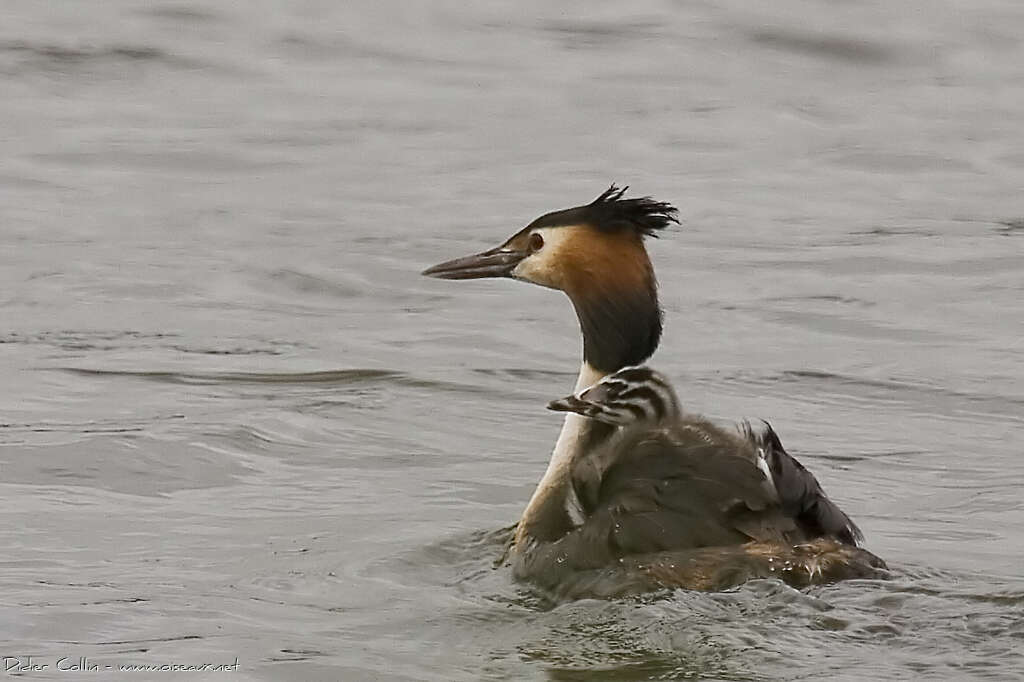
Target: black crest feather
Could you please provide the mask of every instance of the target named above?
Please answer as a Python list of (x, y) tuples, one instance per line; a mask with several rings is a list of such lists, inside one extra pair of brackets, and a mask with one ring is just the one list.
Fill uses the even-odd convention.
[(630, 228), (645, 236), (657, 237), (658, 231), (666, 228), (673, 223), (678, 224), (678, 211), (674, 206), (666, 202), (659, 202), (648, 196), (628, 199), (623, 198), (629, 186), (619, 188), (613, 184), (586, 207), (591, 224), (602, 230), (616, 231)]
[(673, 223), (678, 224), (677, 209), (669, 203), (657, 201), (650, 197), (623, 198), (629, 186), (620, 188), (613, 184), (592, 202), (586, 205), (549, 213), (532, 222), (527, 228), (548, 227), (586, 223), (600, 230), (612, 232), (631, 230), (638, 235), (656, 237), (658, 232)]

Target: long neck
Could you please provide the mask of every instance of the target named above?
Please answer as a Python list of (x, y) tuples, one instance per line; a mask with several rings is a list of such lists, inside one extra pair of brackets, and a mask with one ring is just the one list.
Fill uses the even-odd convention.
[[(592, 385), (604, 377), (627, 366), (640, 364), (654, 352), (660, 340), (662, 322), (653, 271), (643, 250), (634, 273), (637, 285), (610, 290), (596, 286), (575, 287), (567, 291), (579, 318), (583, 342), (583, 362), (574, 393)], [(582, 510), (571, 483), (572, 464), (579, 456), (591, 451), (614, 432), (615, 427), (568, 412), (548, 466), (522, 516), (516, 536), (517, 541), (527, 536), (543, 541), (555, 541), (583, 521)]]
[(583, 338), (584, 362), (604, 374), (610, 374), (624, 367), (641, 364), (654, 353), (659, 343), (662, 330), (662, 314), (658, 303), (656, 282), (649, 261), (644, 257), (645, 268), (638, 277), (639, 281), (628, 287), (611, 287), (598, 281), (569, 293), (578, 317)]
[[(613, 428), (573, 413), (567, 413), (547, 468), (524, 511), (517, 532), (517, 539), (528, 536), (544, 541), (552, 541), (560, 537), (577, 525), (578, 502), (570, 482), (572, 464), (577, 454), (586, 451), (590, 446), (606, 437)], [(597, 382), (607, 374), (583, 362), (574, 393)]]

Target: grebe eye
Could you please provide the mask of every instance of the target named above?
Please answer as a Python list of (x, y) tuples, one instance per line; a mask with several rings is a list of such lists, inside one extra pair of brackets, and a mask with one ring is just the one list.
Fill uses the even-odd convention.
[(544, 240), (541, 234), (535, 232), (530, 235), (529, 242), (529, 249), (532, 254), (540, 250), (544, 245)]

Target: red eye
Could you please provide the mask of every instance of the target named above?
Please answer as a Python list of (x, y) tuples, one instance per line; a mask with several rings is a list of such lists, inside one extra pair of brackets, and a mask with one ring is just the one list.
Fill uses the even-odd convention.
[(535, 232), (530, 235), (529, 244), (530, 253), (534, 253), (540, 250), (544, 245), (544, 240), (541, 234)]

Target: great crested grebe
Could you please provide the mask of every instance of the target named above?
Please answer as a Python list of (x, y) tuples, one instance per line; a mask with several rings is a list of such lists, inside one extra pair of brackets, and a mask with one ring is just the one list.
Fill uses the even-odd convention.
[[(677, 221), (675, 207), (648, 197), (623, 199), (625, 190), (612, 186), (590, 204), (543, 215), (494, 249), (429, 267), (423, 275), (446, 279), (510, 277), (566, 292), (577, 312), (583, 339), (583, 362), (572, 397), (551, 404), (567, 414), (547, 468), (518, 523), (510, 552), (515, 576), (539, 585), (560, 598), (624, 595), (665, 587), (721, 589), (755, 577), (777, 576), (797, 586), (871, 575), (885, 563), (856, 544), (860, 532), (844, 513), (826, 497), (812, 475), (786, 453), (770, 427), (761, 435), (734, 436), (702, 419), (682, 417), (674, 391), (660, 375), (636, 368), (656, 350), (663, 326), (655, 276), (643, 240)], [(631, 422), (618, 410), (620, 398), (646, 396)], [(646, 410), (660, 410), (671, 420), (642, 418)], [(637, 392), (619, 391), (631, 376)]]

